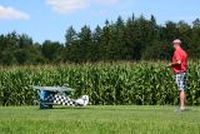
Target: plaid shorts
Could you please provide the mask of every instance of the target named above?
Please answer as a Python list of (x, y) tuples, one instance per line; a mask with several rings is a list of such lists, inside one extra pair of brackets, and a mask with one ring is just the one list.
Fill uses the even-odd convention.
[(178, 73), (180, 74), (176, 74), (175, 77), (177, 86), (179, 91), (184, 91), (186, 87), (186, 73)]

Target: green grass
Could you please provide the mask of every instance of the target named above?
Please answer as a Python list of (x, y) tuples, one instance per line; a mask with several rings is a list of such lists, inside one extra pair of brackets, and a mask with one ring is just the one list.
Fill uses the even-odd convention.
[(11, 133), (15, 134), (27, 134), (32, 133), (43, 134), (52, 134), (56, 133), (71, 134), (109, 134), (124, 134), (128, 133), (145, 134), (186, 134), (184, 133), (193, 134), (200, 134), (200, 108), (196, 107), (190, 107), (188, 111), (184, 112), (175, 112), (176, 107), (170, 106), (91, 106), (84, 108), (59, 108), (48, 110), (39, 110), (38, 107), (0, 107), (0, 134), (7, 134)]

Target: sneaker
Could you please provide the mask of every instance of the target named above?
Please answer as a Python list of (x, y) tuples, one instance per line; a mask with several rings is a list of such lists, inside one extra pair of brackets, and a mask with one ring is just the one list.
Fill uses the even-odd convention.
[(184, 107), (180, 107), (181, 112), (182, 111), (185, 111), (187, 109)]
[(183, 112), (189, 110), (184, 107), (176, 107), (174, 111), (180, 113), (178, 112)]

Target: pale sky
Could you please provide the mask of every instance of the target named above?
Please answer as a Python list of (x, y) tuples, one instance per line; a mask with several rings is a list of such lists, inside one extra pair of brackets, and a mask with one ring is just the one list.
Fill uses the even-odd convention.
[(25, 33), (32, 37), (35, 42), (37, 41), (41, 43), (45, 40), (49, 39), (53, 41), (57, 41), (64, 42), (65, 40), (64, 36), (67, 28), (72, 25), (78, 31), (85, 25), (89, 25), (92, 30), (98, 25), (103, 26), (106, 19), (110, 20), (115, 21), (120, 14), (125, 20), (129, 17), (134, 13), (136, 17), (143, 15), (149, 20), (151, 14), (155, 15), (158, 24), (165, 24), (166, 21), (170, 20), (176, 22), (183, 20), (190, 24), (197, 18), (200, 18), (200, 0), (0, 0), (0, 34), (6, 34), (14, 30), (18, 33)]

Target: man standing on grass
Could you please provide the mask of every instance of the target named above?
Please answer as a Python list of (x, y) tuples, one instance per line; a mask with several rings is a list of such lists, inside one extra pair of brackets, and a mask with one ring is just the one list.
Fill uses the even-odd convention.
[(167, 66), (172, 67), (173, 70), (175, 74), (176, 83), (179, 91), (180, 105), (180, 110), (183, 111), (185, 110), (185, 102), (186, 98), (185, 94), (186, 82), (187, 63), (187, 58), (188, 60), (187, 54), (181, 47), (181, 40), (177, 39), (176, 38), (173, 42), (173, 46), (175, 50), (172, 58), (172, 62)]

